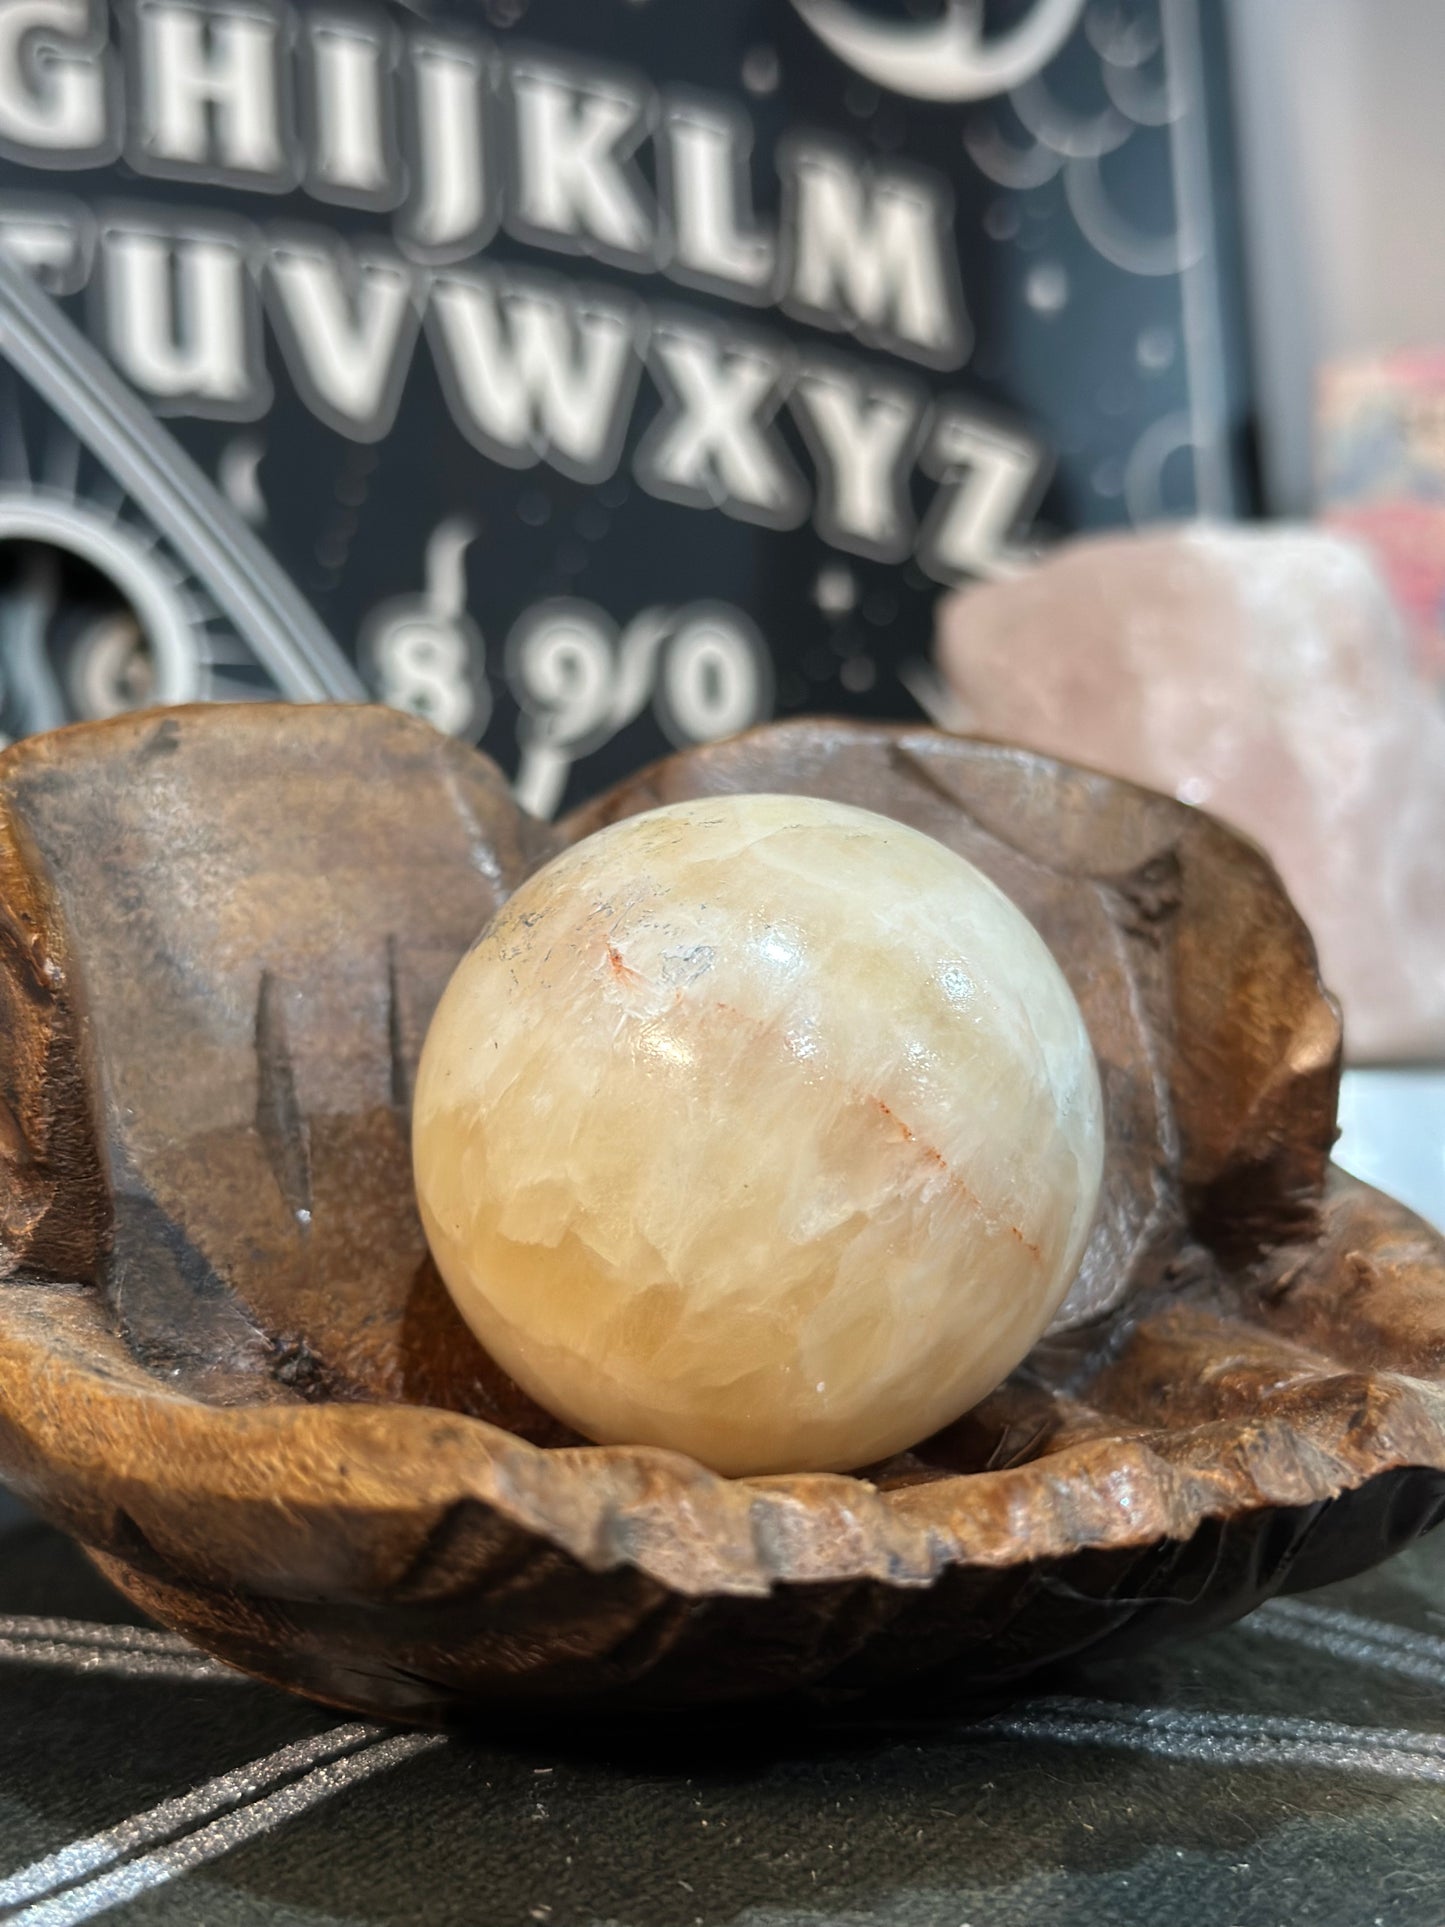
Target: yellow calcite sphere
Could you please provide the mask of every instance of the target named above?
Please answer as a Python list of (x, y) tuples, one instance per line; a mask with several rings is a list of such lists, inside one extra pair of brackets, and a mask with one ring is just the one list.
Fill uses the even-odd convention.
[(1097, 1069), (1079, 1008), (1049, 951), (1024, 915), (972, 865), (933, 839), (868, 811), (807, 798), (752, 794), (675, 804), (603, 829), (548, 865), (518, 890), (456, 970), (429, 1028), (416, 1089), (413, 1164), (430, 1247), (454, 1300), (486, 1349), (539, 1402), (591, 1439), (673, 1447), (728, 1475), (865, 1467), (957, 1418), (1012, 1370), (1046, 1327), (1075, 1274), (1096, 1208), (1104, 1130)]

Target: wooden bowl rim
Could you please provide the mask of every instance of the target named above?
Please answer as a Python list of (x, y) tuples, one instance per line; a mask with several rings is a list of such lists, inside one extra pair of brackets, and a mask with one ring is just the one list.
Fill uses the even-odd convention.
[[(1396, 1371), (1362, 1371), (1275, 1334), (1237, 1307), (1216, 1329), (1261, 1335), (1310, 1369), (1315, 1408), (1308, 1434), (1282, 1419), (1153, 1431), (1138, 1426), (999, 1470), (958, 1473), (885, 1489), (856, 1476), (807, 1474), (730, 1481), (680, 1455), (645, 1447), (537, 1447), (478, 1418), (418, 1405), (335, 1402), (230, 1406), (206, 1403), (152, 1377), (128, 1355), (91, 1287), (0, 1281), (0, 1458), (25, 1496), (77, 1519), (109, 1506), (131, 1518), (143, 1539), (173, 1509), (182, 1521), (166, 1556), (205, 1567), (205, 1546), (185, 1552), (183, 1523), (193, 1505), (272, 1515), (281, 1527), (324, 1516), (358, 1549), (401, 1517), (430, 1534), (459, 1506), (480, 1505), (521, 1533), (545, 1539), (594, 1572), (629, 1565), (677, 1596), (760, 1595), (780, 1586), (876, 1581), (891, 1587), (928, 1587), (952, 1566), (1008, 1568), (1091, 1550), (1121, 1551), (1187, 1537), (1207, 1520), (1276, 1507), (1312, 1507), (1407, 1465), (1445, 1472), (1445, 1385)], [(768, 725), (751, 737), (909, 740), (938, 734), (918, 727), (812, 721)], [(1150, 798), (1139, 786), (1003, 744), (983, 745), (1003, 755)], [(1345, 1217), (1379, 1195), (1341, 1175), (1334, 1183), (1332, 1208)], [(1275, 873), (1258, 847), (1196, 811), (1188, 815), (1237, 847), (1242, 860)], [(1411, 1236), (1427, 1241), (1445, 1289), (1445, 1245), (1417, 1220), (1389, 1205)], [(180, 711), (132, 715), (55, 734), (139, 729)], [(1189, 1321), (1197, 1312), (1163, 1302), (1159, 1316)]]
[[(474, 1417), (416, 1405), (337, 1403), (216, 1407), (153, 1383), (126, 1357), (86, 1359), (39, 1298), (52, 1293), (72, 1310), (89, 1288), (0, 1286), (0, 1379), (30, 1385), (25, 1413), (10, 1395), (8, 1425), (25, 1433), (24, 1461), (45, 1467), (45, 1480), (104, 1497), (133, 1517), (198, 1504), (274, 1513), (278, 1521), (325, 1515), (364, 1544), (373, 1521), (391, 1526), (405, 1513), (430, 1532), (458, 1505), (481, 1504), (522, 1532), (547, 1539), (593, 1571), (631, 1565), (673, 1593), (756, 1595), (784, 1585), (872, 1580), (899, 1587), (928, 1587), (951, 1565), (1005, 1568), (1092, 1550), (1124, 1550), (1188, 1536), (1207, 1520), (1259, 1509), (1312, 1507), (1401, 1467), (1445, 1471), (1445, 1385), (1392, 1372), (1361, 1372), (1319, 1357), (1310, 1395), (1329, 1394), (1331, 1437), (1296, 1431), (1283, 1420), (1204, 1426), (1172, 1434), (1214, 1449), (1166, 1456), (1148, 1435), (1088, 1441), (1000, 1470), (957, 1473), (886, 1490), (850, 1474), (802, 1474), (730, 1481), (681, 1455), (648, 1447), (539, 1447)], [(1352, 1179), (1336, 1186), (1341, 1207), (1374, 1194)], [(1283, 1339), (1274, 1342), (1301, 1361), (1313, 1355)], [(1030, 1519), (1026, 1540), (1010, 1529), (1020, 1515)], [(112, 1471), (119, 1453), (129, 1468), (122, 1479)], [(1245, 1319), (1220, 1328), (1254, 1332)]]

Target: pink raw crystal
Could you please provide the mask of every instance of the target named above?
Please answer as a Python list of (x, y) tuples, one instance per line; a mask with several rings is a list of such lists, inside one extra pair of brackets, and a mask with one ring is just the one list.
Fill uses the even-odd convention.
[(1445, 1059), (1445, 707), (1412, 671), (1402, 626), (1382, 585), (1360, 550), (1334, 537), (1306, 529), (1255, 531), (1196, 525), (1187, 529), (1073, 542), (1026, 575), (958, 593), (941, 610), (938, 656), (958, 706), (953, 725), (1095, 766), (1203, 806), (1250, 834), (1269, 851), (1317, 938), (1326, 980), (1342, 1001), (1351, 1060)]

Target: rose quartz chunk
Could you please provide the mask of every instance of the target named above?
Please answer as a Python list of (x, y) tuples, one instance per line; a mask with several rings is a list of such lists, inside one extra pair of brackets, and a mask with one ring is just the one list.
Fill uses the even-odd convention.
[(953, 725), (1101, 768), (1207, 808), (1266, 847), (1317, 938), (1325, 979), (1344, 1004), (1347, 1054), (1355, 1061), (1445, 1059), (1445, 705), (1413, 672), (1402, 626), (1382, 584), (1360, 550), (1332, 536), (1305, 529), (1243, 530), (1197, 525), (1186, 529), (1074, 542), (1026, 575), (962, 591), (945, 603), (940, 620), (939, 660), (957, 705)]

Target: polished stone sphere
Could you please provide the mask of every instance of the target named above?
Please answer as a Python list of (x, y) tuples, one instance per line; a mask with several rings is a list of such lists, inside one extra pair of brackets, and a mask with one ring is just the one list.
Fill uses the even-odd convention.
[(922, 833), (858, 808), (794, 796), (730, 795), (668, 806), (606, 827), (552, 862), (519, 888), (456, 970), (428, 1031), (415, 1096), (414, 1159), (419, 1204), (432, 1252), (454, 1300), (486, 1349), (535, 1399), (592, 1440), (673, 1447), (726, 1474), (862, 1468), (952, 1422), (1003, 1379), (1043, 1333), (1075, 1275), (1096, 1208), (1104, 1149), (1097, 1065), (1077, 1003), (1050, 953), (1026, 917), (970, 863)]

